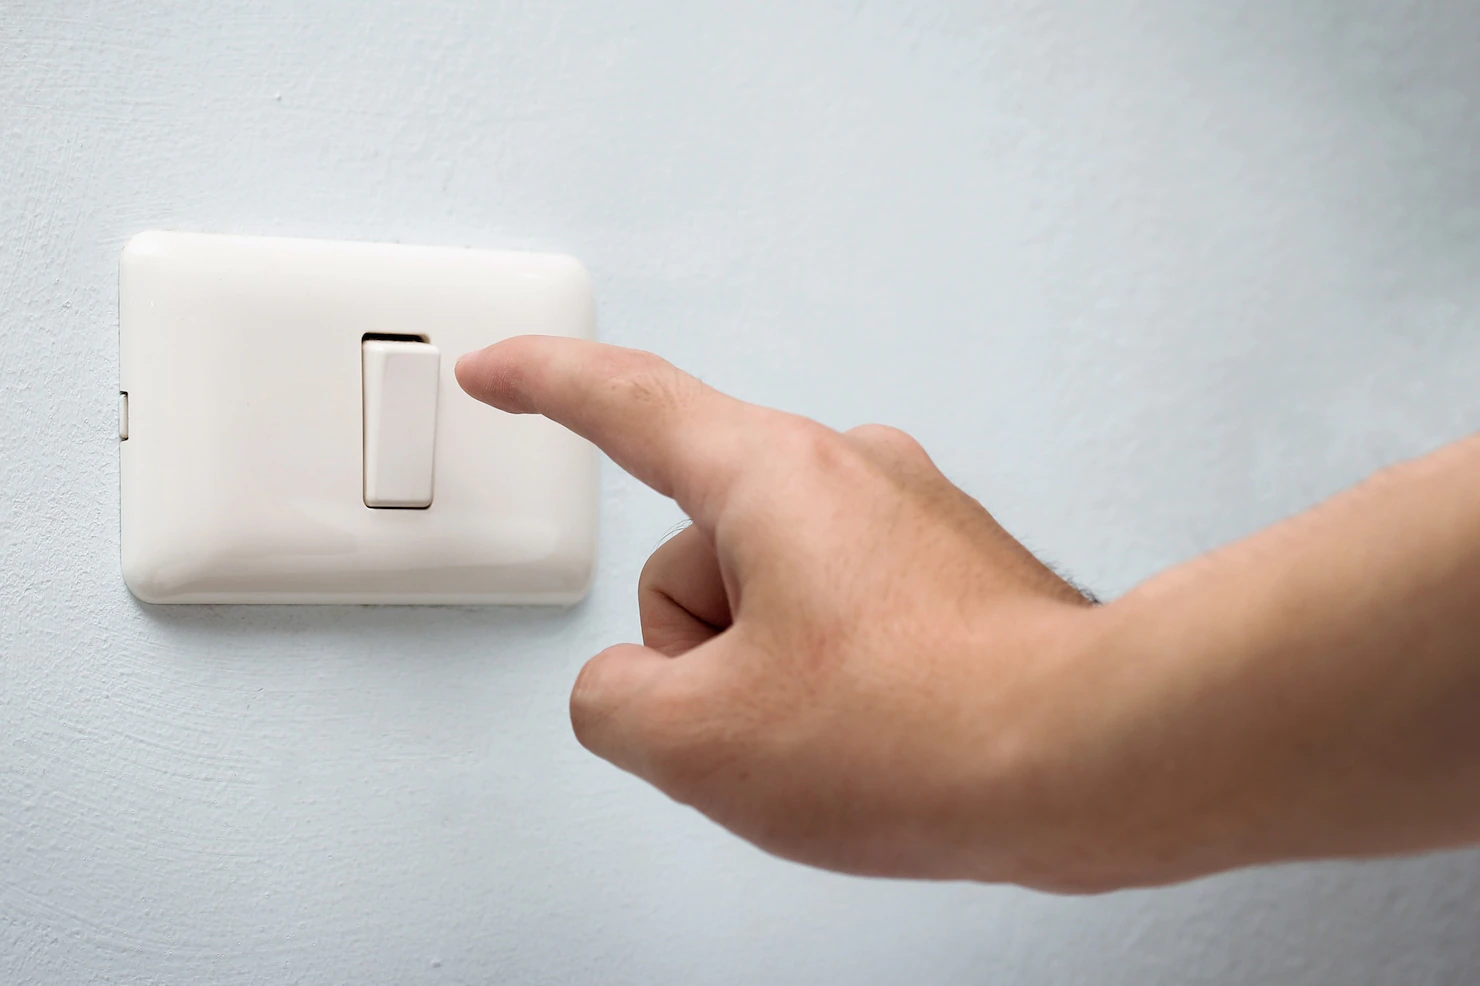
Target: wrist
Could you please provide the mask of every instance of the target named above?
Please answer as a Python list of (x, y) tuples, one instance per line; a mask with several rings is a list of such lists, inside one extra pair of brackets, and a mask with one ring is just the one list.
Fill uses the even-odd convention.
[(1115, 603), (1093, 607), (1057, 604), (1036, 605), (1013, 621), (1023, 635), (1004, 649), (1000, 618), (991, 621), (997, 631), (984, 640), (974, 665), (991, 670), (978, 692), (982, 699), (972, 717), (981, 727), (961, 744), (968, 760), (964, 798), (973, 804), (970, 873), (976, 879), (1011, 882), (1055, 892), (1078, 893), (1100, 892), (1153, 881), (1145, 860), (1161, 854), (1137, 817), (1146, 815), (1154, 794), (1133, 766), (1134, 725), (1127, 712), (1144, 702), (1144, 669), (1137, 657), (1141, 615)]
[(1217, 726), (1218, 710), (1200, 705), (1199, 694), (1213, 686), (1208, 644), (1169, 626), (1159, 607), (1130, 596), (1109, 604), (1064, 613), (1036, 692), (1022, 698), (1031, 715), (1021, 718), (1002, 772), (1019, 839), (1012, 881), (1059, 892), (1090, 893), (1173, 882), (1251, 862), (1236, 803), (1239, 782), (1221, 774), (1229, 761), (1203, 737)]

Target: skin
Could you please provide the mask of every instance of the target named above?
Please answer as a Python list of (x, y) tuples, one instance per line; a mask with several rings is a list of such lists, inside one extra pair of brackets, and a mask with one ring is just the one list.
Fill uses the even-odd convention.
[(463, 357), (456, 376), (468, 394), (506, 412), (543, 414), (590, 440), (633, 476), (677, 502), (694, 523), (651, 555), (637, 587), (644, 645), (616, 644), (593, 657), (576, 680), (569, 705), (576, 736), (587, 748), (768, 851), (804, 863), (857, 874), (1009, 882), (1066, 893), (1174, 882), (1235, 867), (1287, 860), (1408, 853), (1480, 841), (1480, 437), (1389, 469), (1311, 511), (1160, 574), (1109, 605), (1094, 606), (1004, 531), (983, 507), (945, 479), (918, 444), (902, 432), (873, 424), (845, 432), (725, 396), (651, 354), (576, 340), (523, 336)]

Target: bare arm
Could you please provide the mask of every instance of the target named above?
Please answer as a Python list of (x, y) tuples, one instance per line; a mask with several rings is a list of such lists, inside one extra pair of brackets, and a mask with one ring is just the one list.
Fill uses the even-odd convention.
[(730, 399), (648, 354), (573, 340), (519, 337), (463, 358), (457, 376), (470, 394), (508, 412), (545, 414), (590, 439), (636, 477), (679, 503), (695, 524), (657, 550), (642, 573), (639, 596), (645, 646), (615, 645), (592, 658), (575, 684), (570, 709), (578, 738), (590, 749), (775, 854), (848, 872), (1008, 881), (1057, 890), (1093, 890), (1177, 880), (1233, 867), (1286, 859), (1395, 853), (1480, 841), (1480, 439), (1387, 471), (1328, 503), (1248, 539), (1163, 573), (1112, 604), (1094, 608), (1000, 528), (983, 508), (947, 481), (908, 435), (875, 425), (840, 434), (811, 421)]

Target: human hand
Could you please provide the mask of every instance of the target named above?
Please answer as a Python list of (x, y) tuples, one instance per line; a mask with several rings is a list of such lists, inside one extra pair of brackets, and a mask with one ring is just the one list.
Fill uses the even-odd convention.
[(917, 444), (896, 430), (871, 425), (845, 433), (724, 396), (650, 354), (568, 339), (517, 337), (464, 357), (457, 378), (470, 394), (508, 412), (544, 414), (588, 438), (639, 479), (678, 502), (695, 523), (654, 552), (639, 581), (644, 646), (618, 645), (598, 653), (581, 672), (570, 699), (573, 727), (584, 745), (772, 853), (855, 873), (991, 880), (1073, 892), (1168, 882), (1258, 862), (1418, 851), (1480, 842), (1480, 606), (1480, 434), (1383, 473), (1297, 517), (1161, 573), (1107, 606), (1091, 606), (942, 476)]
[(589, 439), (640, 480), (676, 501), (694, 523), (658, 548), (643, 570), (638, 591), (644, 646), (618, 644), (591, 658), (574, 686), (570, 710), (577, 737), (588, 748), (776, 855), (855, 873), (1003, 880), (1066, 888), (1097, 882), (1074, 751), (1097, 740), (1085, 734), (1083, 706), (1104, 699), (1090, 670), (1101, 628), (1085, 598), (1008, 535), (981, 506), (946, 480), (919, 445), (899, 430), (870, 425), (841, 434), (807, 419), (733, 400), (650, 354), (569, 339), (518, 336), (462, 358), (457, 379), (471, 395), (507, 412), (544, 414)]

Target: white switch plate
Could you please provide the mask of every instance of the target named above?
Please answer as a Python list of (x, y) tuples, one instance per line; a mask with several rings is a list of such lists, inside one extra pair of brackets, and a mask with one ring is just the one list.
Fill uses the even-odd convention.
[[(123, 251), (120, 275), (120, 390), (126, 393), (126, 439), (121, 442), (122, 565), (126, 584), (137, 597), (151, 603), (345, 603), (572, 604), (584, 595), (594, 574), (599, 466), (592, 446), (543, 418), (504, 414), (466, 397), (452, 375), (458, 354), (525, 333), (592, 338), (594, 311), (589, 279), (578, 261), (562, 255), (154, 231), (134, 236)], [(364, 503), (362, 340), (366, 334), (420, 337), (441, 351), (434, 457), (434, 500), (427, 509), (372, 509)]]

